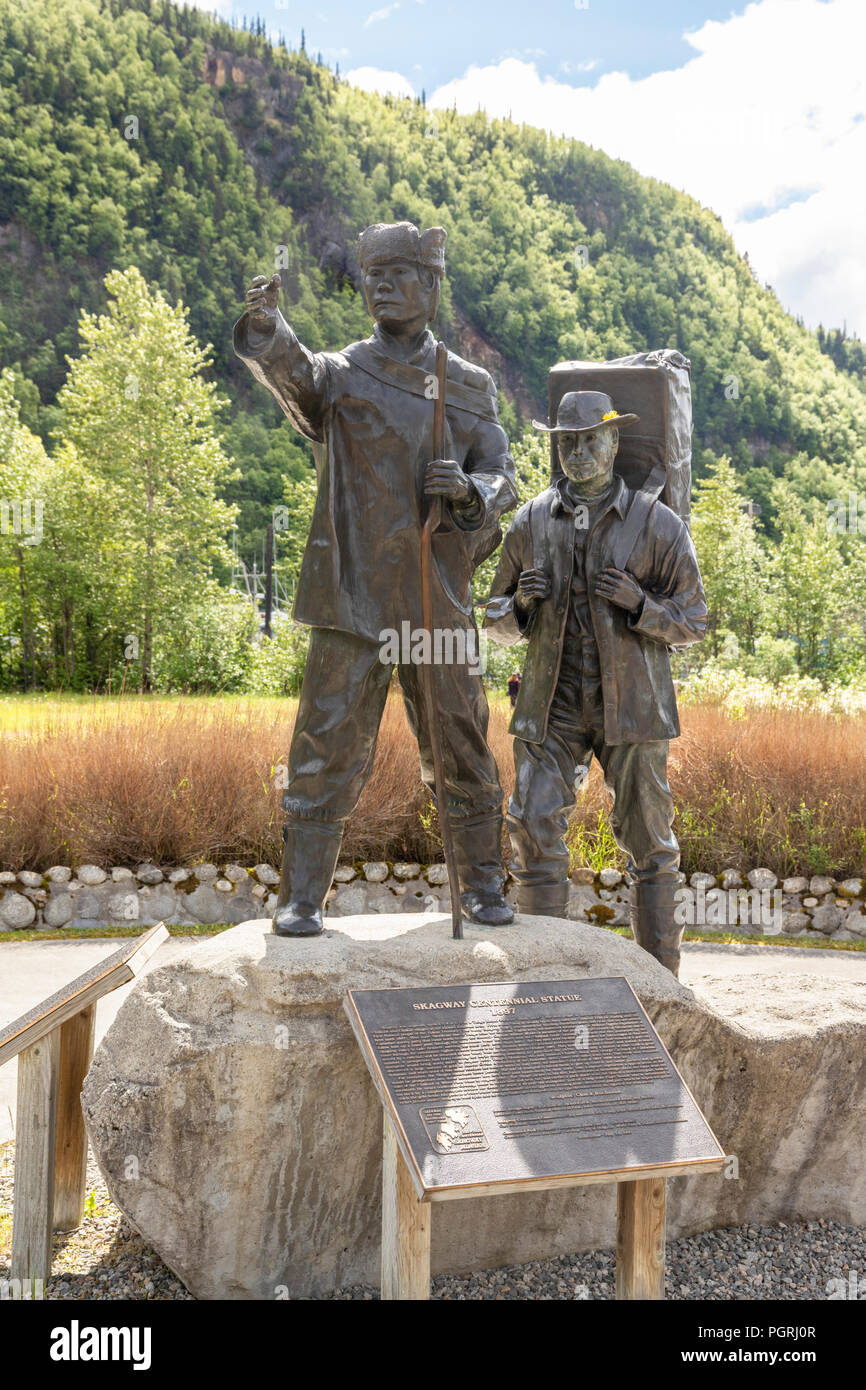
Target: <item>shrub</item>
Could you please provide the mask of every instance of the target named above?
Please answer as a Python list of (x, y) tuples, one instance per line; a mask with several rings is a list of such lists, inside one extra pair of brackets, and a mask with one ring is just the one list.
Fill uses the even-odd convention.
[[(203, 860), (278, 863), (281, 820), (280, 797), (295, 711), (294, 701), (274, 699), (166, 699), (134, 696), (72, 701), (37, 699), (0, 700), (0, 857), (3, 867), (43, 869), (55, 863), (133, 864), (150, 859), (162, 864), (191, 864)], [(685, 872), (765, 865), (779, 874), (863, 875), (866, 864), (866, 718), (774, 706), (729, 710), (715, 702), (682, 706), (683, 737), (671, 744), (670, 773)], [(441, 859), (437, 823), (420, 778), (417, 747), (408, 730), (398, 694), (386, 706), (372, 775), (346, 831), (344, 859)], [(599, 867), (622, 861), (609, 834), (607, 797), (598, 763), (593, 765), (568, 831), (575, 862)], [(508, 698), (492, 698), (489, 743), (499, 766), (506, 798), (514, 786)]]

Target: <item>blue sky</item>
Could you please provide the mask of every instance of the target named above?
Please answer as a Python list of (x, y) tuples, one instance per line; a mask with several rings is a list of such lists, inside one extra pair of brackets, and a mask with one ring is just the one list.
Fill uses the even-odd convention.
[[(577, 9), (573, 0), (538, 0), (518, 4), (492, 0), (402, 0), (397, 4), (380, 0), (326, 0), (306, 6), (291, 0), (283, 7), (260, 5), (257, 11), (296, 45), (303, 25), (309, 51), (320, 51), (331, 66), (338, 60), (342, 70), (367, 66), (404, 72), (419, 92), (423, 86), (429, 94), (473, 65), (493, 64), (508, 56), (533, 60), (542, 76), (568, 76), (576, 84), (593, 80), (607, 70), (625, 70), (633, 77), (642, 77), (663, 67), (679, 67), (692, 55), (682, 36), (685, 30), (698, 27), (708, 19), (725, 19), (735, 7), (727, 0), (590, 0), (586, 8)], [(256, 5), (235, 7), (235, 13), (256, 13)]]
[(570, 0), (310, 0), (306, 5), (293, 0), (216, 0), (221, 15), (259, 15), (296, 47), (303, 26), (309, 53), (318, 53), (356, 86), (408, 95), (426, 92), (428, 107), (485, 111), (580, 139), (689, 194), (718, 213), (762, 281), (771, 284), (785, 306), (810, 325), (841, 326), (866, 338), (866, 65), (863, 61), (866, 0)]

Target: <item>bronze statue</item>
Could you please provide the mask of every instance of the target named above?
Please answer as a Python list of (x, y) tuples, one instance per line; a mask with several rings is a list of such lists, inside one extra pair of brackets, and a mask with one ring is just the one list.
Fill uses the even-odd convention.
[(515, 788), (507, 813), (520, 912), (566, 916), (569, 856), (564, 837), (569, 813), (595, 753), (614, 801), (611, 826), (618, 845), (626, 852), (634, 896), (632, 926), (636, 942), (677, 975), (682, 931), (673, 921), (680, 852), (673, 830), (674, 807), (667, 779), (668, 742), (680, 732), (668, 650), (701, 640), (706, 624), (706, 604), (694, 549), (685, 522), (654, 496), (632, 490), (614, 471), (620, 427), (637, 421), (637, 415), (617, 413), (609, 396), (599, 391), (571, 391), (562, 398), (553, 428), (533, 421), (535, 428), (554, 435), (562, 477), (519, 510), (506, 536), (485, 622), (493, 638), (507, 645), (527, 639), (529, 647), (511, 727), (514, 736)]
[[(279, 277), (255, 277), (246, 296), (246, 310), (234, 329), (234, 349), (314, 448), (318, 478), (317, 500), (296, 594), (294, 617), (313, 628), (291, 749), (281, 881), (273, 929), (279, 935), (311, 935), (322, 931), (322, 907), (335, 869), (344, 827), (370, 774), (391, 673), (397, 664), (409, 723), (418, 740), (424, 781), (433, 786), (430, 739), (418, 668), (403, 650), (396, 656), (392, 637), (421, 627), (420, 547), (425, 512), (433, 499), (442, 499), (443, 519), (433, 538), (434, 618), (437, 628), (466, 638), (462, 651), (474, 652), (475, 627), (470, 582), (473, 571), (499, 544), (499, 515), (515, 505), (514, 469), (505, 434), (498, 423), (495, 386), (486, 371), (448, 353), (445, 457), (433, 457), (436, 342), (426, 325), (436, 314), (444, 265), (445, 230), (402, 223), (369, 226), (358, 239), (366, 302), (375, 323), (372, 336), (339, 352), (313, 353), (300, 343), (277, 307)], [(463, 907), (470, 919), (489, 926), (514, 919), (503, 895), (504, 875), (501, 858), (502, 794), (496, 764), (486, 742), (488, 707), (477, 662), (439, 663), (434, 672), (441, 719), (444, 771)]]

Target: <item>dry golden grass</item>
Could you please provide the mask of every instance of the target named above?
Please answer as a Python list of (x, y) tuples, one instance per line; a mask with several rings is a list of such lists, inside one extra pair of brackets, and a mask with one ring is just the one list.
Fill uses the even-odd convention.
[[(43, 869), (55, 863), (134, 864), (150, 859), (163, 865), (232, 860), (247, 863), (278, 860), (281, 819), (277, 768), (287, 762), (295, 702), (274, 700), (126, 700), (4, 702), (0, 715), (0, 855), (4, 867)], [(783, 711), (756, 711), (738, 720), (715, 706), (687, 706), (682, 710), (683, 738), (672, 745), (671, 772), (685, 870), (766, 865), (781, 873), (863, 874), (866, 863), (866, 721)], [(398, 697), (388, 701), (373, 774), (346, 834), (345, 858), (427, 859), (440, 857), (434, 829), (425, 828), (427, 800), (419, 779), (417, 754)], [(573, 821), (572, 839), (579, 855), (596, 863), (613, 862), (613, 850), (599, 815), (608, 805), (598, 768), (594, 767)], [(508, 702), (493, 700), (489, 741), (500, 767), (506, 796), (513, 782)]]

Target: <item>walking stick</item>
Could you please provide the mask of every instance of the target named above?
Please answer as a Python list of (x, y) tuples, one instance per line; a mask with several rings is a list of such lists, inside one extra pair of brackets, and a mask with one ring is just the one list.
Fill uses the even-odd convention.
[[(435, 792), (444, 853), (450, 889), (453, 939), (463, 939), (459, 878), (451, 833), (441, 740), (435, 694), (433, 657), (434, 645), (432, 589), (432, 536), (441, 523), (442, 509), (441, 497), (431, 497), (421, 536), (421, 574), (422, 624), (428, 635), (429, 662), (421, 665), (421, 680), (426, 710), (426, 719), (433, 763)], [(436, 460), (443, 456), (444, 444), (447, 350), (441, 342), (436, 347), (436, 392), (434, 401), (433, 453)]]

